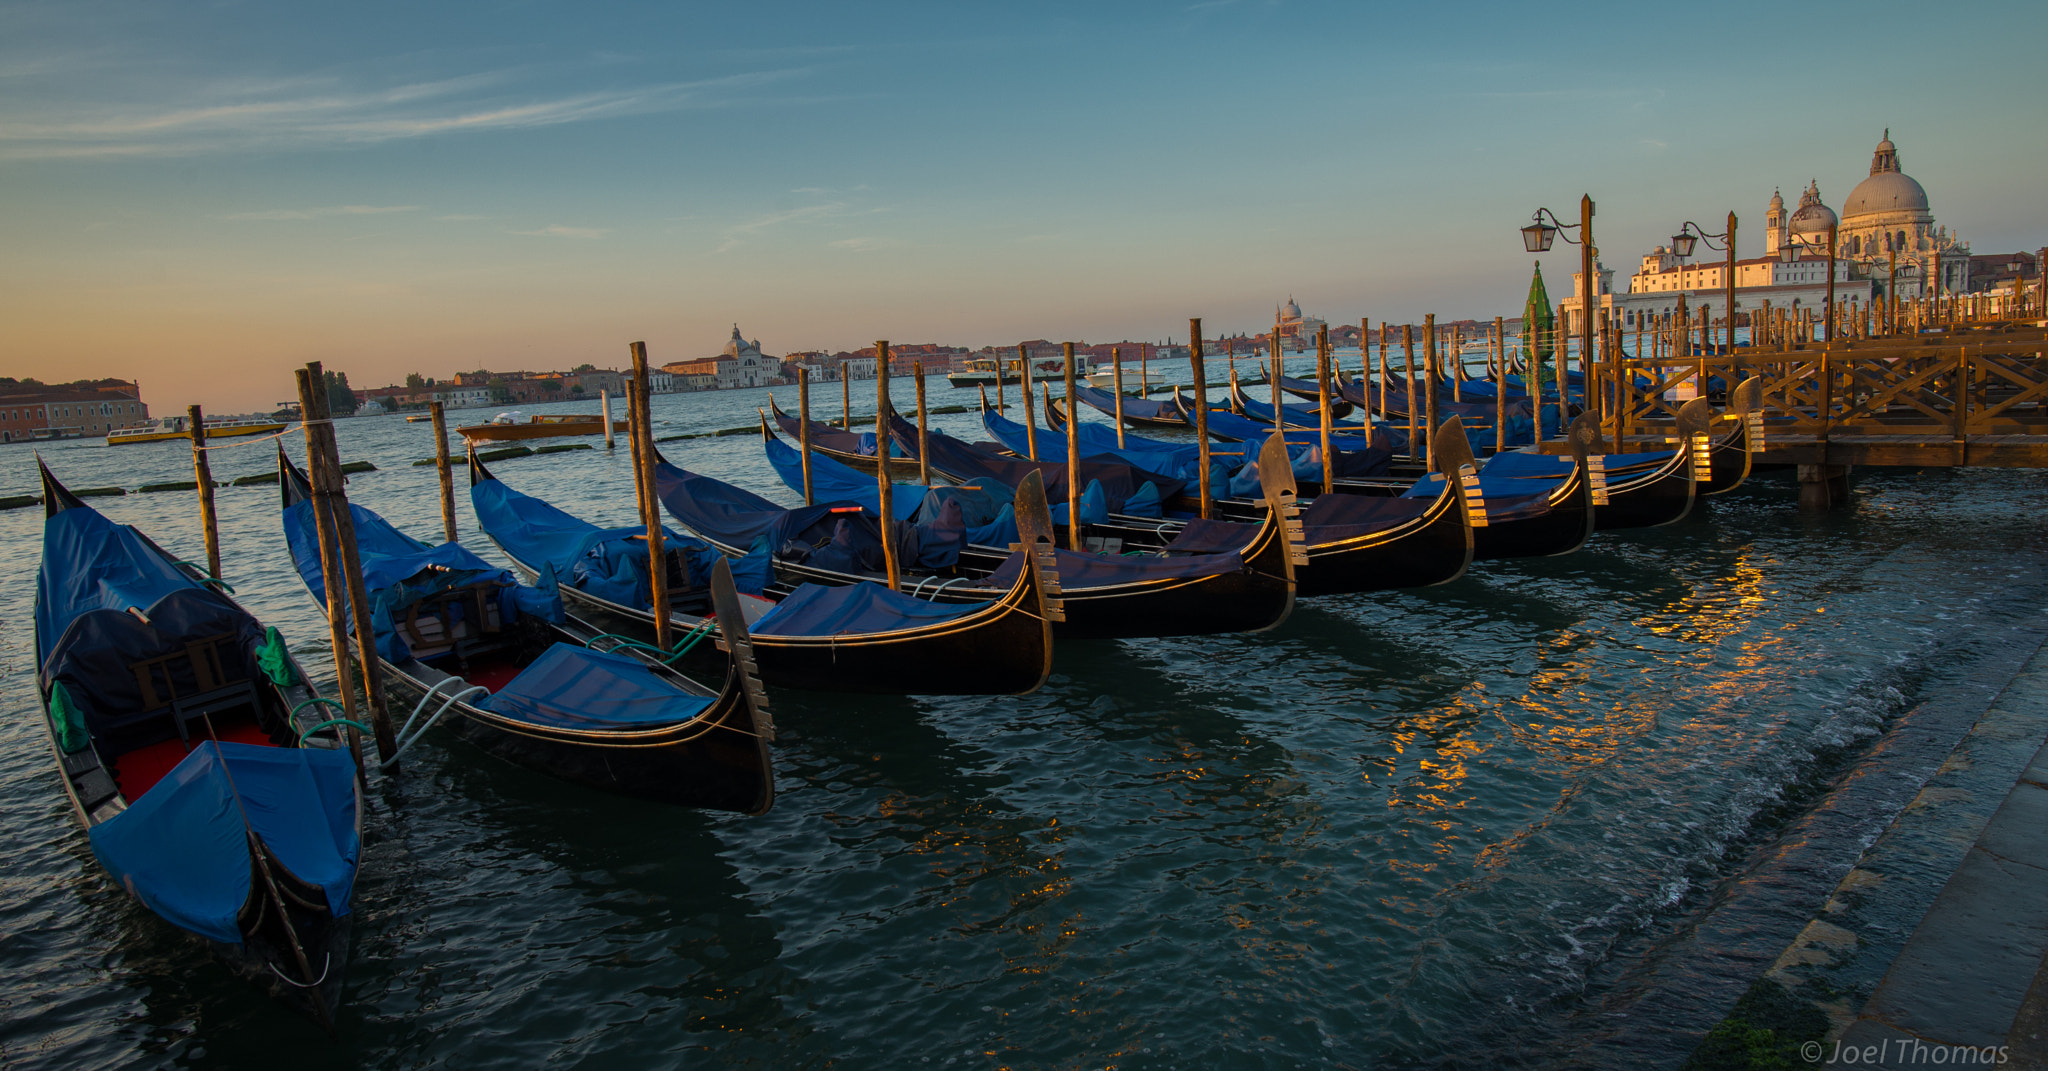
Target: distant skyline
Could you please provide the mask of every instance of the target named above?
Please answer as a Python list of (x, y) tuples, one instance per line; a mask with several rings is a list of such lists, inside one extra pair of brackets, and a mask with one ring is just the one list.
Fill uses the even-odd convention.
[[(1940, 222), (1985, 254), (2048, 246), (2048, 204), (2037, 194), (2048, 151), (2033, 72), (2048, 8), (2010, 3), (1941, 8), (1893, 3), (1544, 9), (1540, 27), (1524, 5), (1363, 5), (1206, 1), (1176, 4), (892, 5), (170, 5), (117, 2), (0, 4), (0, 376), (139, 378), (154, 409), (252, 410), (291, 395), (291, 367), (318, 358), (362, 387), (470, 368), (618, 367), (637, 338), (659, 363), (715, 354), (736, 321), (771, 352), (854, 349), (880, 339), (979, 346), (1027, 340), (1184, 339), (1190, 315), (1214, 333), (1261, 330), (1288, 295), (1330, 322), (1514, 315), (1531, 268), (1516, 231), (1540, 203), (1573, 217), (1581, 192), (1594, 196), (1601, 258), (1620, 280), (1687, 218), (1710, 226), (1738, 212), (1743, 256), (1761, 254), (1766, 201), (1814, 180), (1838, 209), (1887, 126)], [(1554, 296), (1567, 293), (1577, 251), (1562, 244), (1541, 259)]]

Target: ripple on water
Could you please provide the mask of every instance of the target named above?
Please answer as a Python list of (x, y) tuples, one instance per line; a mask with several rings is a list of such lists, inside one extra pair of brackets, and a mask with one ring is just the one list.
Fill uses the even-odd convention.
[[(342, 1035), (333, 1045), (229, 978), (104, 879), (59, 801), (34, 698), (31, 617), (40, 515), (0, 512), (0, 800), (10, 836), (0, 839), (0, 1061), (57, 1065), (244, 1066), (286, 1047), (316, 1064), (511, 1066), (598, 1058), (646, 1063), (703, 1055), (734, 1066), (1166, 1066), (1524, 1062), (1603, 984), (1696, 912), (1742, 857), (1902, 711), (1966, 673), (1987, 639), (2043, 602), (2036, 518), (2048, 494), (2022, 473), (1859, 474), (1854, 512), (1801, 517), (1790, 482), (1767, 476), (1682, 525), (1605, 536), (1567, 558), (1485, 564), (1440, 589), (1311, 600), (1272, 634), (1066, 645), (1047, 688), (1030, 697), (887, 699), (778, 694), (780, 801), (757, 820), (639, 806), (570, 788), (436, 736), (372, 800)], [(221, 490), (228, 574), (245, 600), (324, 673), (323, 627), (285, 561), (272, 486)], [(381, 418), (339, 424), (343, 453), (381, 466), (351, 483), (352, 497), (423, 537), (439, 527), (425, 426)], [(500, 463), (501, 478), (604, 524), (632, 518), (626, 461), (597, 450)], [(59, 475), (80, 486), (179, 479), (190, 463), (177, 448), (71, 444), (45, 449)], [(667, 443), (671, 458), (788, 502), (750, 436)], [(187, 557), (200, 546), (189, 497), (158, 493), (96, 502)], [(660, 399), (664, 434), (749, 423), (763, 391)], [(29, 451), (0, 446), (0, 488), (34, 486)], [(267, 445), (217, 454), (225, 478), (269, 469)], [(945, 416), (939, 428), (973, 435), (971, 416)]]

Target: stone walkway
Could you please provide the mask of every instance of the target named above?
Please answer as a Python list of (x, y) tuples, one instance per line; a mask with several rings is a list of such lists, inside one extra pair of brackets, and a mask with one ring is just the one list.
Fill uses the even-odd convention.
[(2048, 1067), (2048, 758), (2048, 649), (2030, 659), (1893, 825), (1877, 840), (1769, 971), (1765, 980), (1823, 1011), (1832, 1024), (1824, 1040), (1807, 1042), (1802, 1054), (1810, 1065), (1900, 1068), (1972, 1066)]

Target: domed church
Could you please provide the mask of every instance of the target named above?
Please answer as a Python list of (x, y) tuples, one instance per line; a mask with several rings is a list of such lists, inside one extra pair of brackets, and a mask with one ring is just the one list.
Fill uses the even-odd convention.
[[(1868, 176), (1856, 185), (1844, 202), (1838, 228), (1838, 257), (1851, 262), (1853, 275), (1876, 279), (1887, 278), (1893, 253), (1900, 268), (1899, 287), (1901, 297), (1919, 296), (1930, 271), (1940, 271), (1942, 291), (1949, 294), (1969, 290), (1970, 247), (1935, 224), (1925, 187), (1901, 170), (1899, 154), (1887, 131), (1874, 150)], [(1782, 200), (1775, 198), (1767, 222), (1773, 252), (1781, 241)], [(1808, 211), (1803, 197), (1801, 208), (1782, 224), (1787, 232), (1800, 233), (1801, 214)], [(1817, 205), (1817, 190), (1810, 190)]]

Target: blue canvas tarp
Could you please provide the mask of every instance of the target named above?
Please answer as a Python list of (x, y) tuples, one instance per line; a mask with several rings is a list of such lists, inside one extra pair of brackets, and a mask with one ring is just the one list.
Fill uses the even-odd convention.
[[(651, 608), (645, 526), (603, 529), (546, 502), (514, 490), (498, 479), (473, 483), (470, 497), (481, 528), (513, 557), (538, 571), (545, 564), (573, 587), (615, 603), (641, 609)], [(681, 553), (691, 585), (706, 586), (720, 552), (703, 541), (663, 527), (665, 549)], [(729, 562), (736, 590), (758, 595), (772, 576), (765, 541), (759, 541), (759, 553)]]
[(171, 591), (199, 588), (135, 529), (115, 523), (90, 507), (77, 506), (59, 511), (45, 521), (41, 564), (37, 579), (35, 626), (40, 649), (38, 662), (77, 616), (96, 609), (123, 611), (130, 607), (146, 610)]
[[(659, 461), (656, 466), (657, 496), (672, 516), (693, 531), (721, 545), (763, 548), (777, 560), (844, 572), (873, 572), (883, 568), (879, 516), (854, 501), (829, 501), (786, 509), (736, 486)], [(966, 525), (959, 501), (952, 501), (952, 516), (943, 501), (932, 520), (895, 526), (896, 551), (900, 562), (914, 562), (928, 569), (952, 565), (974, 531)], [(1010, 522), (1006, 514), (1000, 514), (984, 533), (998, 535)]]
[[(146, 621), (129, 612), (103, 609), (81, 613), (49, 648), (39, 672), (45, 691), (61, 681), (81, 709), (86, 727), (109, 755), (169, 738), (176, 732), (162, 715), (169, 699), (160, 691), (153, 703), (145, 698), (133, 664), (186, 652), (194, 638), (227, 634), (232, 641), (213, 647), (223, 680), (262, 680), (253, 652), (265, 639), (261, 624), (225, 596), (207, 589), (190, 587), (173, 590), (142, 610)], [(188, 697), (209, 689), (201, 686), (190, 658), (163, 662), (157, 684)]]
[[(927, 435), (931, 467), (951, 478), (968, 484), (989, 479), (1010, 487), (1020, 486), (1027, 472), (1040, 471), (1048, 503), (1065, 502), (1068, 467), (1065, 462), (1034, 461), (1001, 455), (992, 447), (971, 445), (934, 430)], [(1129, 503), (1146, 483), (1153, 483), (1161, 500), (1174, 498), (1183, 492), (1186, 482), (1136, 468), (1113, 458), (1083, 458), (1079, 466), (1081, 479), (1101, 483), (1110, 512), (1130, 513)], [(915, 437), (915, 428), (908, 428), (909, 435)], [(905, 429), (898, 427), (899, 438)]]
[(713, 697), (691, 695), (660, 676), (639, 659), (557, 642), (493, 695), (476, 700), (474, 705), (505, 717), (544, 726), (596, 730), (634, 730), (691, 721), (713, 703)]
[[(832, 457), (813, 451), (811, 459), (811, 488), (813, 501), (844, 501), (858, 503), (871, 512), (879, 513), (879, 488), (877, 478), (854, 469)], [(803, 490), (803, 467), (801, 451), (776, 438), (763, 439), (764, 451), (770, 463), (786, 486), (800, 494)], [(923, 504), (927, 489), (923, 484), (895, 483), (892, 490), (892, 509), (899, 522), (915, 518)]]
[[(1184, 422), (1185, 414), (1173, 402), (1126, 396), (1123, 403), (1123, 408), (1126, 418), (1147, 419), (1159, 421)], [(1116, 407), (1116, 397), (1112, 391), (1077, 384), (1074, 394), (1075, 399), (1107, 414), (1114, 414)]]
[[(1198, 478), (1196, 449), (1193, 444), (1164, 443), (1132, 435), (1126, 435), (1126, 447), (1117, 446), (1115, 429), (1102, 425), (1083, 422), (1074, 426), (1082, 457), (1108, 457), (1143, 470), (1192, 483)], [(1001, 446), (1021, 456), (1030, 456), (1027, 426), (1007, 419), (991, 409), (983, 412), (983, 426)], [(1037, 460), (1064, 464), (1067, 457), (1066, 435), (1040, 427), (1037, 431)], [(1228, 469), (1234, 467), (1241, 450), (1212, 451), (1212, 478), (1220, 480)]]
[[(1292, 404), (1283, 402), (1282, 407), (1289, 425), (1296, 428), (1320, 429), (1322, 420), (1315, 406), (1304, 404)], [(1269, 426), (1274, 423), (1271, 401), (1261, 401), (1245, 396), (1239, 402), (1245, 416)], [(1364, 425), (1356, 421), (1335, 420), (1331, 426), (1361, 435), (1365, 430)], [(1334, 391), (1332, 397), (1333, 404), (1342, 400)]]
[[(1144, 555), (1106, 555), (1058, 549), (1056, 566), (1062, 589), (1068, 592), (1151, 580), (1196, 578), (1239, 572), (1244, 569), (1243, 559), (1238, 552), (1200, 553), (1163, 557)], [(1022, 567), (1021, 559), (1014, 555), (989, 577), (988, 584), (1005, 587), (1014, 582), (1017, 571)]]
[(864, 581), (856, 584), (835, 586), (803, 584), (751, 626), (754, 635), (801, 636), (838, 636), (891, 632), (949, 621), (975, 614), (990, 606), (989, 602), (938, 603), (889, 590), (885, 585)]
[(165, 920), (202, 937), (234, 945), (242, 940), (235, 918), (249, 897), (253, 869), (245, 829), (253, 829), (276, 859), (295, 876), (322, 889), (330, 912), (338, 917), (347, 915), (360, 852), (356, 831), (353, 761), (346, 751), (273, 747), (205, 741), (123, 812), (93, 827), (88, 837), (96, 857), (116, 879)]
[[(349, 507), (355, 530), (365, 589), (371, 599), (375, 647), (380, 656), (396, 664), (411, 658), (411, 650), (394, 625), (407, 608), (434, 594), (477, 585), (494, 587), (502, 623), (509, 624), (521, 613), (530, 613), (559, 622), (564, 614), (558, 593), (518, 585), (509, 571), (491, 565), (457, 542), (430, 546), (397, 530), (376, 513), (351, 502)], [(317, 602), (327, 602), (311, 499), (302, 499), (283, 510), (283, 526), (295, 566)]]
[[(1576, 463), (1570, 456), (1537, 454), (1515, 451), (1502, 453), (1488, 459), (1482, 469), (1482, 476), (1524, 479), (1533, 478), (1561, 479), (1571, 474)], [(1676, 455), (1671, 450), (1641, 453), (1604, 455), (1603, 463), (1609, 475), (1663, 466)]]
[[(1498, 523), (1540, 516), (1549, 511), (1549, 495), (1557, 482), (1512, 478), (1491, 477), (1482, 475), (1480, 479), (1480, 492), (1485, 501), (1488, 521)], [(1418, 480), (1402, 497), (1414, 499), (1433, 499), (1444, 492), (1447, 483), (1441, 475), (1432, 473)]]

